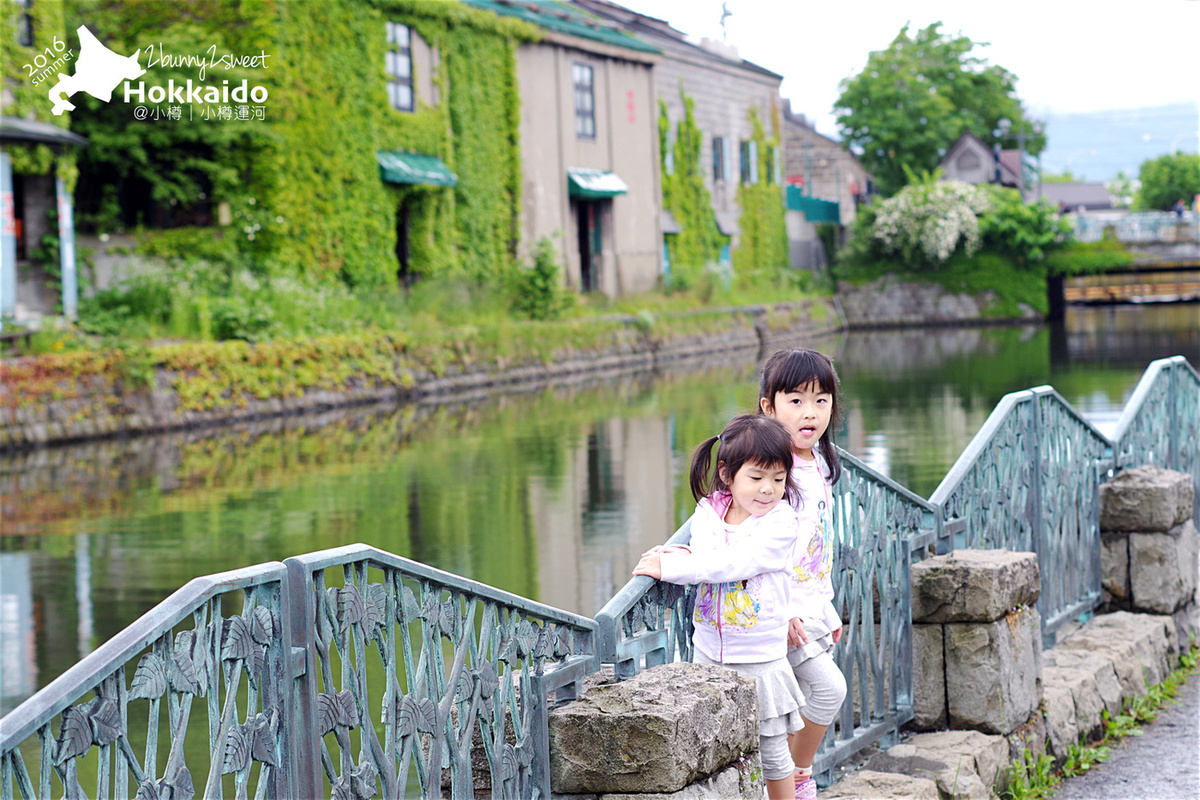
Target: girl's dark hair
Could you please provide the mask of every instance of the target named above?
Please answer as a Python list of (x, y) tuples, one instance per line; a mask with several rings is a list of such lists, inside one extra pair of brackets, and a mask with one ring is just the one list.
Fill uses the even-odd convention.
[(813, 383), (818, 384), (822, 391), (830, 394), (832, 406), (829, 425), (819, 441), (821, 455), (830, 469), (830, 485), (836, 484), (841, 474), (842, 469), (834, 442), (834, 434), (842, 419), (842, 412), (839, 394), (840, 383), (831, 359), (824, 354), (814, 350), (801, 348), (777, 351), (766, 360), (761, 371), (759, 393), (761, 414), (763, 398), (773, 409), (777, 392), (786, 393)]
[[(715, 492), (729, 491), (730, 485), (721, 475), (721, 470), (713, 467), (723, 465), (730, 482), (745, 463), (750, 462), (768, 469), (780, 467), (785, 470), (786, 476), (784, 500), (794, 506), (800, 495), (793, 479), (791, 469), (793, 461), (790, 435), (784, 426), (773, 418), (761, 415), (741, 415), (731, 420), (719, 436), (710, 437), (695, 450), (691, 463), (690, 486), (693, 496), (697, 501)], [(712, 457), (714, 443), (718, 443), (715, 466)]]

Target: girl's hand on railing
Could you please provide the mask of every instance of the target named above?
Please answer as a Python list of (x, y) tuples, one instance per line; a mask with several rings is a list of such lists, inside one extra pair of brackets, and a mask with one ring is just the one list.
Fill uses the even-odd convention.
[(662, 548), (656, 548), (643, 555), (638, 564), (633, 571), (633, 575), (647, 575), (657, 580), (661, 578), (661, 561), (659, 552), (654, 552)]

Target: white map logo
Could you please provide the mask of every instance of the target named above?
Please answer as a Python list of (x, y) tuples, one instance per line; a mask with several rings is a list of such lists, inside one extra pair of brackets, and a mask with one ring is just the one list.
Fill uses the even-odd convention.
[(49, 97), (53, 103), (52, 112), (57, 116), (76, 107), (65, 98), (82, 91), (104, 102), (111, 101), (113, 90), (124, 81), (134, 79), (146, 73), (138, 63), (140, 48), (131, 56), (122, 56), (106, 48), (83, 24), (77, 30), (80, 46), (80, 54), (77, 60), (74, 75), (69, 76), (59, 73), (59, 80), (49, 91)]

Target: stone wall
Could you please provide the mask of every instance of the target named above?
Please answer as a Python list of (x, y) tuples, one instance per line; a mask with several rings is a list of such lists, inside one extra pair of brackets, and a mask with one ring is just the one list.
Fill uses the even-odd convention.
[[(894, 275), (887, 275), (862, 286), (853, 286), (843, 283), (838, 286), (838, 298), (843, 308), (847, 324), (853, 328), (993, 322), (1014, 320), (997, 320), (986, 315), (987, 310), (996, 304), (996, 294), (990, 291), (972, 295), (949, 292), (936, 284), (906, 281)], [(1032, 308), (1023, 305), (1020, 320), (1039, 321), (1044, 317)]]
[(1197, 630), (1197, 592), (1200, 581), (1200, 539), (1194, 519), (1194, 490), (1190, 475), (1153, 466), (1143, 466), (1123, 471), (1110, 482), (1101, 485), (1101, 554), (1104, 608), (1172, 616), (1175, 622), (1177, 636), (1184, 640)]
[[(644, 335), (637, 332), (637, 320), (627, 319), (630, 335), (603, 351), (582, 353), (563, 347), (551, 361), (512, 364), (478, 363), (466, 367), (451, 365), (441, 374), (415, 371), (405, 386), (361, 386), (344, 390), (310, 390), (295, 398), (246, 398), (243, 404), (203, 410), (182, 410), (174, 385), (177, 375), (159, 367), (150, 390), (126, 390), (110, 377), (98, 376), (90, 379), (77, 398), (22, 407), (0, 414), (0, 451), (28, 449), (47, 445), (145, 433), (201, 428), (349, 406), (412, 402), (424, 399), (468, 396), (474, 393), (502, 392), (587, 377), (660, 369), (685, 361), (708, 362), (720, 354), (771, 350), (794, 345), (840, 328), (842, 322), (832, 305), (817, 300), (766, 307), (729, 308), (730, 326), (715, 333), (669, 336)], [(790, 327), (775, 327), (771, 317), (794, 320)], [(4, 401), (4, 387), (0, 385), (0, 406)]]

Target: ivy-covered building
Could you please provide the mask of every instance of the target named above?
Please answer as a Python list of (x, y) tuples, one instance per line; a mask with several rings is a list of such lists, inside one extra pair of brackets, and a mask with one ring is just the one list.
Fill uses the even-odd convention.
[(676, 280), (697, 272), (708, 262), (732, 260), (734, 270), (754, 270), (787, 266), (787, 248), (782, 180), (783, 151), (780, 124), (780, 75), (739, 57), (735, 47), (705, 39), (698, 46), (664, 20), (649, 17), (606, 0), (572, 0), (573, 4), (614, 23), (659, 49), (663, 58), (655, 67), (655, 87), (660, 101), (663, 196), (667, 266)]
[[(477, 278), (502, 276), (516, 267), (544, 236), (556, 243), (570, 287), (615, 295), (646, 290), (657, 283), (661, 236), (653, 77), (656, 49), (561, 2), (522, 3), (487, 0), (291, 0), (287, 3), (193, 0), (186, 7), (122, 0), (104, 3), (55, 0), (68, 28), (84, 23), (104, 45), (120, 55), (138, 52), (145, 75), (118, 88), (110, 102), (80, 95), (72, 126), (96, 143), (84, 159), (77, 199), (95, 233), (142, 227), (195, 229), (195, 236), (174, 236), (188, 248), (208, 231), (254, 263), (273, 263), (360, 287), (450, 273)], [(15, 9), (28, 3), (0, 0)]]
[(65, 313), (74, 315), (76, 295), (72, 194), (75, 182), (77, 149), (86, 145), (86, 139), (67, 130), (69, 115), (52, 113), (51, 90), (60, 71), (70, 71), (67, 65), (80, 56), (79, 49), (68, 47), (62, 0), (0, 0), (0, 177), (0, 325), (5, 320), (32, 321), (34, 312), (60, 305)]

